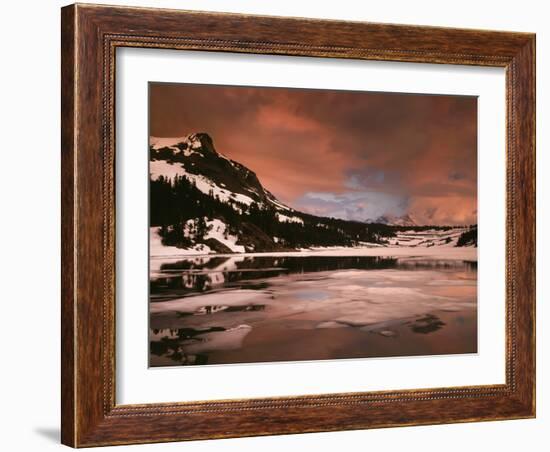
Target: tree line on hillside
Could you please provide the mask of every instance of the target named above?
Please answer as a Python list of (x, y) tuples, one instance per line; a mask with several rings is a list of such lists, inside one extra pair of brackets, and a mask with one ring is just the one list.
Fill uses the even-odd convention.
[[(226, 233), (240, 237), (237, 244), (243, 244), (248, 250), (265, 251), (292, 249), (314, 246), (352, 246), (360, 242), (384, 243), (387, 238), (395, 235), (391, 226), (380, 224), (369, 224), (332, 218), (325, 218), (294, 211), (279, 211), (268, 203), (247, 205), (236, 201), (224, 202), (212, 191), (207, 194), (198, 189), (195, 183), (184, 176), (176, 176), (172, 179), (162, 176), (154, 180), (150, 179), (150, 226), (159, 226), (163, 244), (172, 246), (185, 247), (193, 245), (193, 240), (184, 233), (185, 226), (188, 220), (194, 220), (196, 238), (203, 238), (208, 232), (205, 218), (222, 220), (228, 227)], [(296, 216), (304, 222), (291, 222), (279, 221), (278, 213), (291, 217)]]
[(472, 225), (470, 229), (462, 233), (458, 238), (456, 246), (458, 247), (469, 246), (473, 246), (477, 247), (477, 225)]

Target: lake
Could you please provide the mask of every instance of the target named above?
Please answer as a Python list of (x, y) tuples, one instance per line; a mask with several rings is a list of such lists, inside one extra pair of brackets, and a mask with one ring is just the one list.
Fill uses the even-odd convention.
[(384, 357), (477, 353), (477, 261), (428, 255), (408, 256), (335, 255), (311, 252), (307, 253), (280, 253), (276, 255), (257, 255), (195, 256), (152, 260), (150, 272), (150, 362), (151, 367), (164, 366), (195, 365)]

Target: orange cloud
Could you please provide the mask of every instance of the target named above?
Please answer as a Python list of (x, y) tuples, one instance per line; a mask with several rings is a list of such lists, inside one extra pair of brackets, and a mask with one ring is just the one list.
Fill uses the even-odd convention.
[[(150, 134), (159, 137), (179, 136), (200, 131), (210, 133), (219, 151), (255, 171), (263, 185), (288, 204), (299, 203), (301, 208), (324, 215), (338, 215), (344, 217), (352, 212), (362, 212), (411, 213), (421, 222), (443, 224), (476, 223), (477, 212), (477, 99), (473, 97), (273, 88), (152, 83), (150, 87)], [(307, 204), (311, 192), (332, 194), (339, 201), (332, 211), (330, 205)], [(355, 204), (343, 206), (348, 200), (354, 200)]]

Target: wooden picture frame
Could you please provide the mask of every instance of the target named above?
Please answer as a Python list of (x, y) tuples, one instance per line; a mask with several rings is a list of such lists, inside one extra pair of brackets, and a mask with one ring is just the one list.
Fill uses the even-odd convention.
[[(528, 418), (535, 417), (535, 38), (534, 34), (287, 18), (77, 4), (62, 8), (62, 425), (62, 443), (75, 447), (188, 440), (477, 421)], [(138, 47), (339, 58), (502, 67), (506, 69), (506, 384), (498, 385), (335, 394), (309, 396), (135, 405), (115, 404), (115, 144), (114, 125), (115, 50), (120, 47)]]

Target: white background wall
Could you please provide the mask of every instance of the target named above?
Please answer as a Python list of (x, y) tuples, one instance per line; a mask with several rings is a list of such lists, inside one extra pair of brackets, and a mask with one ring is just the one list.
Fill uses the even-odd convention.
[[(1, 449), (12, 451), (42, 451), (59, 449), (59, 392), (60, 342), (59, 337), (60, 247), (59, 116), (59, 46), (60, 1), (27, 0), (6, 2), (2, 5), (0, 90), (0, 134), (2, 142), (2, 154), (0, 179), (2, 199), (0, 262), (3, 286), (0, 311), (2, 346), (0, 384)], [(539, 451), (548, 450), (548, 441), (542, 443), (550, 428), (550, 400), (548, 388), (549, 336), (546, 331), (550, 310), (543, 300), (549, 291), (548, 266), (542, 257), (549, 252), (550, 215), (547, 208), (550, 195), (550, 179), (545, 176), (550, 164), (548, 149), (550, 134), (542, 125), (549, 124), (550, 94), (550, 31), (546, 25), (550, 17), (545, 2), (533, 0), (497, 1), (464, 0), (457, 2), (395, 0), (391, 2), (360, 2), (356, 0), (320, 1), (313, 2), (290, 0), (274, 2), (229, 0), (173, 1), (116, 0), (118, 4), (279, 15), (524, 31), (537, 32), (537, 60), (538, 232), (538, 415), (536, 420), (513, 421), (270, 437), (169, 444), (120, 447), (116, 450), (258, 451), (303, 450), (362, 450), (455, 451), (489, 449), (501, 452), (522, 450)]]

